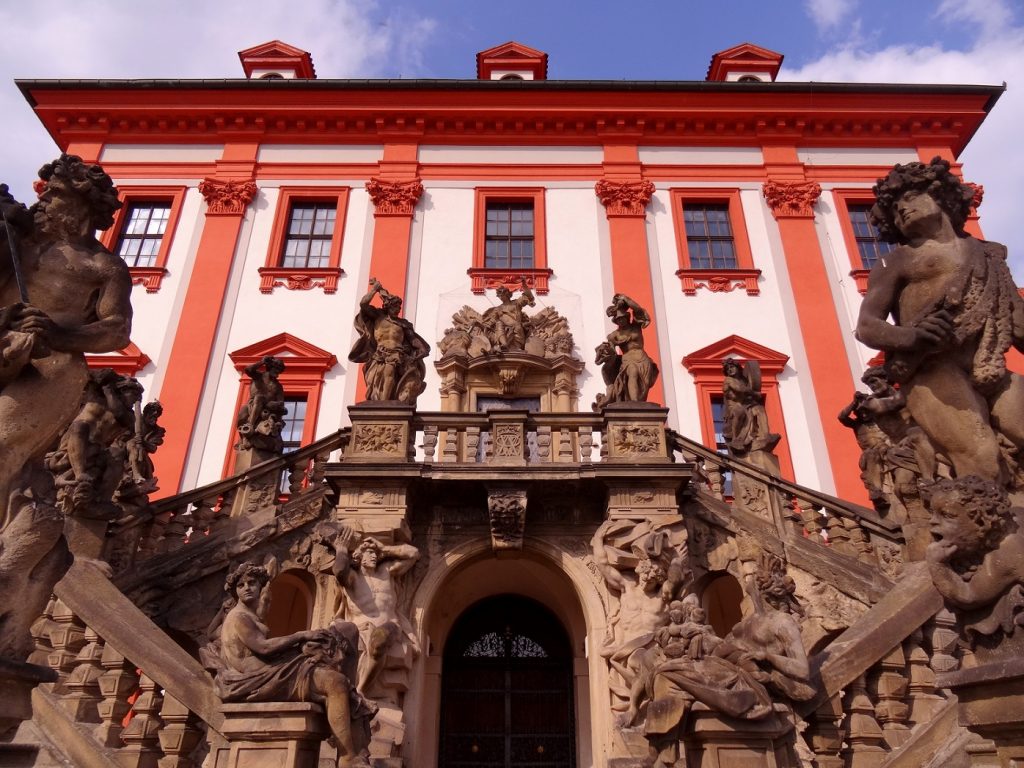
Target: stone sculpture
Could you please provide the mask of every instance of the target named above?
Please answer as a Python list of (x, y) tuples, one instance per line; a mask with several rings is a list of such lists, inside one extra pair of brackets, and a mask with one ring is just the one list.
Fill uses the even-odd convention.
[(4, 185), (0, 185), (0, 209), (4, 233), (0, 238), (0, 505), (0, 593), (19, 597), (0, 614), (0, 657), (23, 660), (32, 647), (27, 628), (41, 613), (53, 587), (68, 565), (67, 550), (62, 538), (63, 519), (55, 504), (52, 480), (42, 467), (43, 454), (53, 449), (60, 434), (80, 411), (82, 393), (89, 378), (83, 353), (110, 353), (128, 345), (131, 322), (131, 279), (124, 261), (107, 251), (95, 238), (95, 232), (110, 227), (120, 203), (113, 183), (98, 165), (85, 165), (78, 156), (64, 155), (40, 169), (39, 200), (29, 210), (15, 200)]
[(406, 669), (419, 652), (419, 645), (409, 620), (399, 612), (396, 580), (412, 568), (420, 556), (418, 548), (407, 544), (385, 545), (373, 537), (366, 537), (352, 550), (356, 534), (348, 527), (322, 524), (318, 537), (335, 553), (332, 572), (345, 591), (345, 599), (338, 616), (354, 623), (358, 630), (362, 653), (357, 685), (359, 692), (375, 698), (394, 699), (394, 692), (388, 692), (379, 678), (392, 657), (402, 658), (401, 666)]
[(685, 732), (687, 715), (693, 703), (698, 701), (724, 716), (748, 720), (762, 720), (773, 714), (773, 704), (810, 700), (816, 691), (810, 683), (810, 668), (794, 614), (803, 615), (795, 596), (795, 584), (778, 557), (763, 554), (750, 591), (755, 610), (740, 621), (724, 639), (720, 639), (705, 625), (694, 596), (685, 598), (675, 621), (659, 632), (663, 641), (648, 663), (651, 697), (646, 712), (644, 730), (658, 754), (654, 768), (667, 768), (679, 764), (679, 743)]
[(224, 702), (268, 702), (307, 701), (321, 704), (325, 710), (329, 728), (338, 748), (338, 768), (369, 768), (368, 754), (369, 722), (377, 708), (362, 698), (352, 683), (357, 656), (355, 627), (347, 622), (335, 622), (329, 628), (304, 631), (270, 639), (264, 617), (267, 607), (270, 576), (266, 568), (252, 563), (242, 563), (228, 575), (225, 585), (228, 609), (220, 627), (219, 665), (214, 682), (216, 692)]
[(128, 443), (135, 430), (135, 408), (142, 398), (142, 387), (136, 379), (119, 375), (109, 368), (91, 371), (79, 412), (60, 438), (57, 450), (46, 456), (45, 465), (54, 475), (59, 506), (66, 515), (111, 520), (119, 516), (120, 508), (113, 504), (113, 496), (130, 470), (128, 463)]
[(1024, 445), (1024, 379), (1007, 371), (1004, 354), (1012, 346), (1024, 350), (1024, 305), (1006, 263), (1006, 247), (978, 240), (963, 230), (975, 191), (952, 174), (948, 162), (937, 157), (930, 163), (899, 164), (873, 188), (877, 199), (871, 214), (882, 238), (900, 244), (873, 267), (858, 321), (857, 337), (867, 345), (886, 352), (886, 370), (905, 398), (907, 410), (938, 450), (949, 458), (957, 476), (976, 475), (1020, 486), (1020, 478), (1011, 477), (1010, 467), (1019, 464), (1018, 453)]
[(926, 557), (933, 582), (949, 607), (958, 615), (969, 645), (976, 646), (979, 659), (1006, 644), (1018, 655), (1024, 649), (1019, 628), (1024, 622), (1024, 509), (1012, 507), (1004, 489), (991, 480), (974, 476), (942, 479), (927, 487), (925, 493), (931, 516), (931, 530), (936, 540), (927, 548)]
[(443, 356), (456, 355), (472, 359), (509, 352), (517, 352), (550, 359), (564, 355), (571, 356), (574, 342), (566, 320), (553, 307), (547, 307), (531, 317), (525, 314), (524, 307), (535, 307), (535, 297), (524, 281), (521, 295), (513, 300), (511, 290), (501, 285), (496, 290), (500, 303), (480, 313), (466, 305), (452, 316), (453, 325), (447, 329), (439, 347)]
[(163, 412), (163, 407), (159, 401), (152, 401), (140, 410), (136, 405), (135, 435), (128, 441), (128, 456), (131, 481), (144, 493), (151, 493), (158, 489), (157, 479), (154, 475), (154, 464), (150, 457), (163, 443), (166, 429), (157, 423)]
[(647, 660), (648, 653), (656, 641), (656, 632), (669, 623), (668, 607), (691, 577), (685, 538), (666, 529), (656, 530), (646, 521), (608, 520), (597, 529), (591, 541), (594, 563), (610, 591), (618, 600), (618, 610), (613, 612), (601, 654), (607, 658), (612, 672), (611, 690), (613, 698), (612, 708), (620, 714), (619, 723), (627, 726), (636, 717), (629, 705), (634, 696), (633, 687)]
[(723, 392), (724, 418), (723, 435), (732, 455), (744, 459), (754, 452), (772, 452), (780, 440), (780, 434), (770, 432), (761, 387), (760, 367), (756, 361), (741, 362), (734, 359), (723, 360)]
[[(425, 365), (423, 361), (430, 351), (430, 345), (416, 333), (411, 323), (400, 317), (402, 299), (388, 292), (376, 278), (370, 278), (370, 291), (360, 300), (360, 311), (355, 320), (355, 327), (359, 335), (349, 354), (350, 361), (364, 364), (363, 370), (367, 401), (396, 401), (405, 405), (413, 405), (425, 388)], [(372, 306), (371, 301), (378, 293), (381, 298), (382, 308)]]
[(251, 380), (248, 400), (240, 409), (236, 422), (239, 435), (238, 451), (253, 451), (253, 464), (282, 454), (283, 449), (282, 434), (286, 409), (284, 390), (278, 378), (285, 369), (284, 360), (267, 355), (256, 363), (246, 366), (244, 370)]
[(593, 405), (594, 411), (617, 402), (646, 402), (649, 391), (658, 377), (658, 367), (644, 349), (643, 331), (651, 322), (650, 314), (632, 299), (622, 294), (616, 294), (606, 312), (616, 326), (615, 330), (607, 336), (607, 340), (597, 347), (595, 362), (602, 366), (602, 374), (607, 393), (598, 395)]

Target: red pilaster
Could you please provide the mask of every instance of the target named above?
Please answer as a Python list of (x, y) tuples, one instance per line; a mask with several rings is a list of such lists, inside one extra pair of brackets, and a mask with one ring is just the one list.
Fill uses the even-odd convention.
[(861, 503), (867, 503), (866, 492), (858, 476), (859, 449), (851, 433), (835, 417), (848, 401), (857, 387), (845, 353), (844, 332), (840, 325), (814, 223), (814, 205), (822, 191), (818, 183), (805, 181), (794, 148), (765, 147), (765, 156), (769, 179), (764, 185), (765, 198), (778, 224), (801, 331), (837, 494), (842, 498)]
[[(653, 320), (644, 333), (645, 350), (658, 365), (661, 371), (665, 370), (660, 357), (657, 334), (657, 316), (646, 233), (646, 208), (654, 191), (654, 183), (642, 178), (637, 146), (633, 144), (605, 144), (604, 177), (595, 185), (595, 191), (605, 208), (609, 226), (614, 291), (629, 296), (648, 311)], [(649, 392), (649, 401), (659, 403), (664, 403), (663, 377), (662, 373)]]
[(165, 443), (154, 456), (157, 476), (161, 479), (161, 496), (172, 495), (180, 490), (221, 314), (238, 236), (247, 207), (257, 193), (256, 184), (250, 179), (209, 178), (203, 181), (198, 188), (208, 203), (204, 225), (159, 397), (165, 409), (162, 422), (167, 429)]

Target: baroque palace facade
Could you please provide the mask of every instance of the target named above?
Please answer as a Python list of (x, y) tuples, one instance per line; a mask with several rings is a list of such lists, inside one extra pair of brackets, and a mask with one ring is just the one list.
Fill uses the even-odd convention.
[[(824, 768), (963, 764), (1006, 757), (999, 740), (971, 732), (950, 683), (964, 659), (956, 623), (921, 561), (930, 538), (917, 484), (923, 464), (911, 420), (878, 432), (854, 406), (863, 373), (883, 359), (854, 336), (870, 270), (893, 250), (872, 221), (873, 185), (897, 164), (956, 162), (1004, 87), (775, 82), (783, 56), (747, 43), (715, 54), (703, 81), (549, 81), (545, 53), (511, 42), (478, 54), (475, 80), (318, 80), (310, 54), (275, 40), (239, 53), (245, 78), (189, 81), (21, 81), (18, 86), (62, 151), (103, 167), (124, 203), (99, 240), (128, 265), (134, 318), (127, 347), (86, 357), (102, 392), (102, 368), (137, 380), (163, 408), (139, 411), (133, 434), (153, 459), (135, 475), (138, 497), (115, 492), (116, 514), (67, 513), (75, 564), (30, 627), (33, 662), (56, 673), (32, 692), (32, 713), (0, 751), (24, 765), (235, 766), (580, 767), (815, 765)], [(234, 608), (221, 606), (227, 591), (242, 606), (247, 582), (262, 590), (248, 664), (305, 642), (319, 645), (249, 688), (229, 675)], [(979, 238), (976, 185), (963, 230)], [(932, 475), (955, 475), (956, 459), (940, 451)], [(886, 381), (874, 381), (875, 402), (903, 397)], [(347, 671), (338, 679), (319, 676), (333, 653)], [(342, 718), (331, 685), (352, 686)]]

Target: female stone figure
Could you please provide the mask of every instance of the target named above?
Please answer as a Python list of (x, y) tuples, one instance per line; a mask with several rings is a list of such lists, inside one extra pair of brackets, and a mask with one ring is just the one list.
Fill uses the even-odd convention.
[(772, 451), (780, 439), (780, 434), (769, 432), (767, 416), (764, 405), (764, 397), (760, 387), (760, 372), (756, 361), (749, 361), (744, 365), (733, 359), (726, 359), (723, 363), (724, 437), (733, 456), (743, 458), (753, 451)]
[[(607, 336), (607, 340), (596, 348), (596, 362), (602, 365), (602, 375), (607, 387), (606, 395), (598, 395), (594, 407), (598, 409), (615, 402), (644, 402), (658, 375), (658, 369), (653, 359), (644, 351), (643, 330), (652, 322), (649, 314), (633, 300), (623, 294), (616, 294), (606, 312), (616, 326), (615, 330)], [(616, 348), (621, 351), (617, 355)]]
[(263, 617), (269, 602), (262, 598), (271, 576), (265, 568), (251, 563), (243, 563), (228, 576), (225, 587), (233, 604), (224, 617), (220, 632), (220, 666), (215, 679), (215, 691), (226, 702), (309, 701), (324, 706), (330, 730), (338, 746), (338, 768), (370, 768), (367, 758), (368, 722), (377, 709), (359, 696), (350, 681), (354, 673), (357, 630), (349, 622), (337, 622), (327, 629), (310, 630), (270, 639)]

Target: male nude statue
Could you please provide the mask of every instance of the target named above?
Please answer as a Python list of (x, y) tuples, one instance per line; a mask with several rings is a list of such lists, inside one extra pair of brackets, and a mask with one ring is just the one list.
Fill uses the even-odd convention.
[(358, 626), (363, 647), (357, 690), (365, 695), (385, 665), (389, 646), (408, 643), (415, 655), (419, 650), (413, 629), (406, 618), (398, 610), (398, 596), (394, 579), (409, 571), (421, 555), (413, 545), (384, 545), (373, 537), (366, 537), (350, 554), (349, 549), (355, 534), (350, 528), (342, 527), (333, 540), (326, 539), (325, 544), (334, 548), (335, 556), (332, 572), (344, 589), (347, 603), (344, 609), (344, 618)]
[[(360, 300), (360, 311), (355, 320), (355, 327), (359, 335), (349, 355), (349, 361), (364, 363), (363, 373), (366, 386), (366, 400), (371, 401), (395, 401), (412, 406), (425, 387), (425, 365), (423, 360), (430, 352), (430, 345), (415, 332), (411, 323), (400, 317), (402, 300), (385, 289), (376, 278), (370, 277), (370, 291)], [(372, 299), (378, 293), (381, 297), (382, 308), (372, 306)]]
[(858, 321), (857, 336), (863, 343), (886, 352), (886, 368), (892, 381), (899, 385), (911, 416), (939, 451), (949, 458), (958, 476), (973, 475), (1008, 482), (1007, 457), (1024, 447), (1024, 379), (1006, 370), (1005, 353), (1012, 346), (1024, 351), (1024, 303), (1018, 294), (1007, 265), (1005, 246), (973, 238), (963, 231), (973, 192), (950, 172), (948, 162), (936, 157), (930, 164), (912, 163), (897, 166), (874, 187), (877, 200), (871, 215), (883, 239), (901, 244), (874, 266)]
[(110, 353), (128, 345), (131, 322), (131, 279), (124, 261), (110, 253), (96, 240), (94, 232), (111, 227), (114, 213), (120, 206), (115, 186), (99, 166), (84, 164), (79, 157), (64, 155), (40, 169), (41, 189), (38, 202), (27, 210), (0, 184), (0, 207), (16, 241), (28, 303), (21, 299), (6, 233), (0, 236), (0, 446), (0, 506), (6, 519), (11, 514), (9, 496), (23, 467), (52, 447), (62, 429), (70, 423), (81, 407), (80, 399), (89, 376), (83, 353)]

